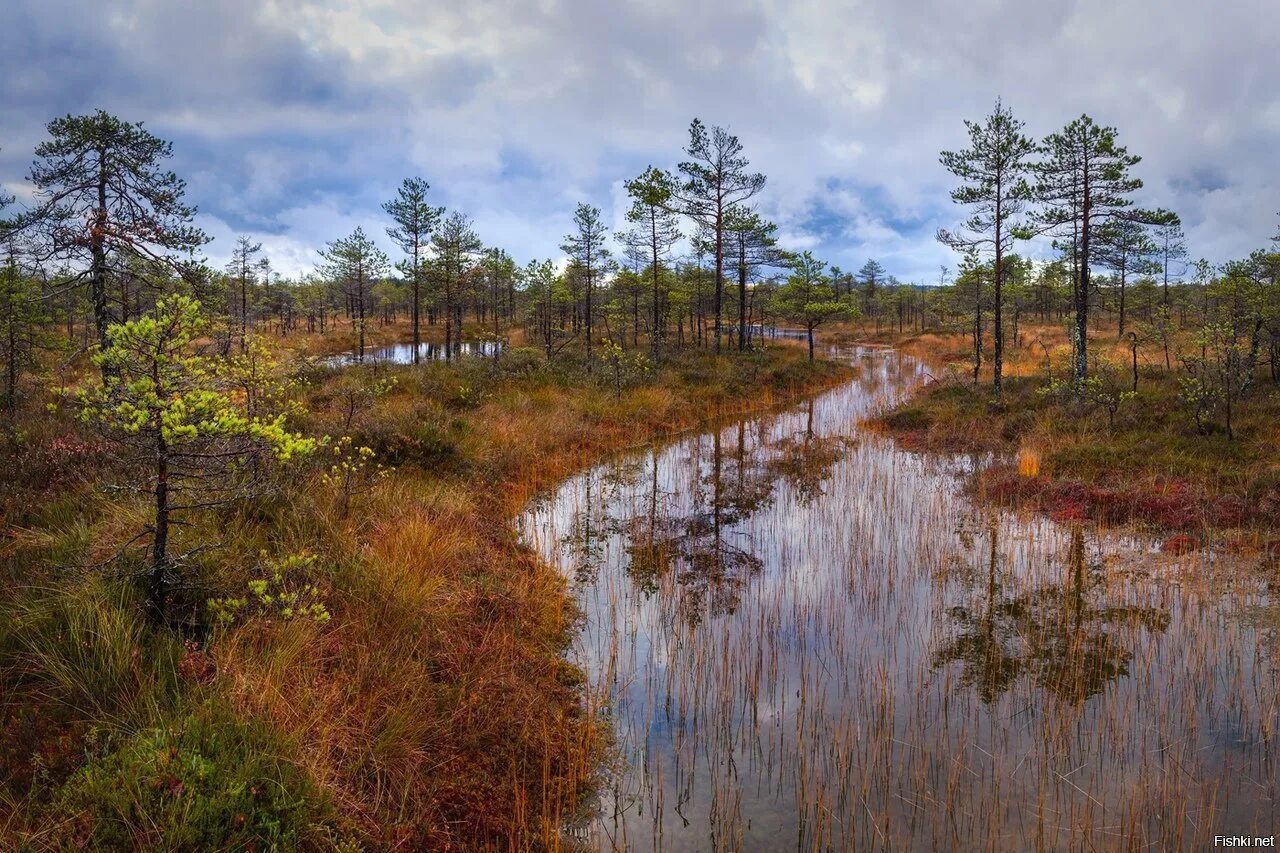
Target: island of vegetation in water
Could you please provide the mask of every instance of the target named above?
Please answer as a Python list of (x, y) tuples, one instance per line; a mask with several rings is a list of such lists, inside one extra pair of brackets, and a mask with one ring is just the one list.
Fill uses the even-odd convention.
[(212, 242), (168, 140), (136, 120), (96, 109), (5, 134), (35, 141), (30, 166), (0, 191), (0, 848), (20, 850), (936, 849), (1200, 848), (1223, 832), (1268, 835), (1280, 790), (1273, 753), (1280, 714), (1280, 237), (1259, 221), (1256, 251), (1194, 263), (1179, 213), (1156, 205), (1118, 131), (1083, 114), (1037, 140), (1000, 100), (939, 156), (955, 204), (936, 240), (957, 259), (936, 283), (902, 281), (864, 253), (848, 271), (773, 211), (769, 183), (728, 128), (694, 119), (666, 162), (617, 177), (613, 198), (571, 204), (543, 259), (516, 258), (422, 176), (404, 177), (357, 227), (346, 218), (307, 259), (268, 257), (269, 228)]

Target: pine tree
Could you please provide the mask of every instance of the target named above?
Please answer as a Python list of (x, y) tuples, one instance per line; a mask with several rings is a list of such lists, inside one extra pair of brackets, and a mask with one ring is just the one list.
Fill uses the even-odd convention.
[(370, 293), (372, 285), (388, 272), (389, 260), (385, 253), (374, 244), (358, 226), (350, 236), (330, 242), (320, 254), (326, 262), (324, 273), (347, 292), (353, 311), (353, 317), (358, 339), (357, 360), (363, 361), (365, 353), (366, 311), (371, 298)]
[(20, 223), (39, 227), (49, 240), (48, 254), (84, 266), (77, 280), (88, 280), (94, 321), (100, 347), (108, 345), (106, 330), (111, 321), (108, 305), (108, 284), (112, 255), (128, 251), (160, 261), (188, 275), (194, 266), (194, 252), (208, 240), (202, 231), (191, 224), (197, 210), (184, 202), (185, 184), (174, 172), (163, 169), (161, 163), (172, 155), (172, 145), (147, 132), (141, 123), (130, 124), (100, 110), (92, 115), (59, 117), (46, 125), (51, 139), (39, 144), (30, 174), (39, 203)]
[(849, 299), (838, 297), (832, 288), (830, 278), (825, 275), (826, 264), (813, 256), (811, 252), (805, 251), (791, 259), (791, 273), (786, 282), (775, 295), (776, 310), (791, 321), (800, 323), (806, 330), (809, 361), (814, 360), (815, 342), (814, 333), (818, 326), (830, 320), (856, 317), (857, 310)]
[[(20, 373), (36, 366), (36, 351), (50, 343), (46, 333), (47, 313), (39, 281), (25, 271), (19, 261), (18, 236), (10, 233), (3, 241), (4, 255), (0, 262), (0, 362), (3, 366), (4, 378), (3, 402), (11, 422), (16, 414)], [(0, 235), (4, 234), (4, 225), (0, 222)]]
[(1034, 192), (1041, 205), (1032, 218), (1034, 231), (1070, 237), (1069, 247), (1074, 263), (1073, 299), (1075, 312), (1073, 377), (1078, 385), (1088, 374), (1087, 331), (1091, 268), (1097, 257), (1098, 229), (1111, 221), (1126, 220), (1151, 224), (1164, 224), (1174, 217), (1166, 211), (1148, 211), (1135, 208), (1129, 196), (1143, 186), (1142, 181), (1130, 175), (1130, 170), (1142, 159), (1116, 143), (1116, 129), (1097, 125), (1088, 115), (1083, 115), (1047, 138), (1040, 147), (1042, 159), (1036, 166), (1037, 180)]
[(581, 202), (577, 207), (574, 218), (576, 232), (566, 236), (561, 248), (567, 253), (582, 275), (585, 289), (584, 300), (584, 319), (586, 339), (586, 354), (588, 371), (592, 371), (593, 319), (593, 294), (597, 279), (603, 276), (608, 268), (609, 252), (605, 245), (607, 234), (598, 208)]
[[(1163, 284), (1162, 304), (1168, 308), (1169, 302), (1169, 287), (1172, 265), (1185, 261), (1188, 256), (1184, 234), (1180, 221), (1174, 219), (1159, 226), (1156, 231), (1156, 242), (1160, 252)], [(1172, 274), (1175, 279), (1183, 273), (1179, 271)]]
[(789, 255), (778, 246), (776, 236), (777, 226), (765, 220), (753, 209), (734, 206), (725, 217), (726, 256), (737, 272), (738, 299), (738, 331), (737, 342), (739, 351), (745, 351), (749, 340), (748, 293), (747, 286), (750, 279), (760, 267), (770, 266), (775, 267), (784, 265), (790, 260)]
[(675, 199), (681, 211), (709, 231), (714, 253), (714, 332), (716, 353), (721, 350), (725, 243), (725, 218), (729, 210), (746, 202), (764, 187), (767, 178), (762, 174), (748, 172), (749, 162), (742, 154), (743, 147), (736, 136), (717, 126), (708, 130), (697, 118), (690, 124), (690, 142), (685, 150), (690, 159), (679, 164), (679, 169), (686, 179), (676, 190)]
[(462, 324), (461, 290), (477, 256), (483, 248), (481, 240), (472, 228), (469, 218), (460, 212), (455, 211), (443, 219), (432, 235), (431, 241), (435, 256), (434, 267), (439, 278), (444, 299), (445, 327), (445, 348), (446, 360), (461, 352)]
[(664, 334), (661, 293), (661, 281), (663, 266), (670, 252), (681, 236), (675, 216), (670, 210), (674, 186), (673, 178), (665, 172), (652, 166), (638, 177), (626, 182), (626, 189), (633, 203), (627, 214), (627, 220), (636, 226), (623, 238), (630, 245), (647, 248), (651, 280), (652, 320), (650, 335), (650, 345), (655, 360)]
[(232, 257), (227, 266), (227, 273), (232, 276), (237, 285), (238, 298), (237, 312), (240, 332), (240, 345), (242, 352), (247, 344), (249, 309), (248, 293), (250, 286), (256, 284), (255, 268), (261, 262), (255, 263), (254, 259), (262, 250), (261, 243), (253, 243), (247, 235), (238, 237), (232, 252)]
[(422, 178), (407, 178), (402, 183), (395, 198), (385, 203), (383, 208), (397, 224), (386, 232), (409, 257), (396, 266), (411, 283), (412, 293), (410, 304), (413, 348), (413, 364), (420, 362), (420, 314), (422, 283), (424, 275), (424, 254), (432, 232), (437, 227), (444, 212), (444, 207), (433, 207), (425, 202), (429, 184)]
[(1031, 139), (1022, 135), (1023, 122), (1016, 119), (999, 101), (984, 123), (966, 122), (971, 147), (959, 152), (943, 151), (940, 157), (942, 164), (963, 183), (950, 194), (954, 202), (973, 207), (973, 213), (962, 225), (960, 231), (940, 230), (938, 240), (961, 252), (989, 250), (993, 258), (993, 390), (998, 397), (1002, 392), (1004, 337), (1002, 310), (1005, 273), (1004, 257), (1012, 250), (1015, 238), (1024, 227), (1018, 218), (1032, 193), (1026, 178), (1031, 168), (1030, 158), (1036, 147)]
[(877, 289), (887, 278), (887, 273), (884, 267), (875, 259), (869, 259), (858, 272), (857, 277), (864, 290), (864, 304), (869, 313), (875, 297)]
[(1097, 260), (1115, 273), (1119, 292), (1118, 317), (1118, 334), (1123, 337), (1126, 327), (1126, 294), (1128, 281), (1132, 276), (1150, 274), (1158, 270), (1154, 261), (1158, 248), (1141, 223), (1129, 220), (1116, 220), (1098, 229)]
[(284, 413), (247, 412), (247, 400), (263, 396), (236, 393), (216, 363), (199, 352), (199, 342), (205, 330), (199, 303), (183, 295), (162, 298), (152, 312), (127, 323), (109, 325), (106, 344), (94, 357), (102, 369), (102, 382), (80, 390), (78, 397), (82, 420), (100, 427), (120, 453), (120, 462), (139, 475), (124, 487), (150, 497), (153, 507), (151, 523), (142, 535), (150, 534), (151, 544), (146, 583), (149, 615), (159, 625), (170, 612), (171, 597), (180, 579), (178, 570), (182, 560), (171, 557), (170, 536), (176, 517), (248, 497), (264, 487), (262, 462), (271, 457), (283, 462), (313, 452), (316, 442), (286, 430)]

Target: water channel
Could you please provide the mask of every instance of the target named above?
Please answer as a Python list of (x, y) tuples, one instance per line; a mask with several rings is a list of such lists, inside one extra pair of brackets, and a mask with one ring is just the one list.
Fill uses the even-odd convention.
[(855, 380), (805, 403), (611, 460), (568, 480), (529, 507), (519, 522), (525, 540), (568, 576), (583, 617), (571, 655), (588, 675), (589, 700), (614, 733), (593, 814), (576, 830), (586, 848), (609, 850), (959, 850), (1196, 849), (1222, 834), (1271, 835), (1280, 827), (1276, 746), (1280, 616), (1274, 570), (1261, 559), (1204, 551), (1174, 556), (1141, 539), (975, 505), (963, 495), (963, 478), (980, 460), (909, 453), (859, 426), (861, 419), (918, 384), (922, 365), (892, 351), (866, 348), (841, 353), (858, 367)]

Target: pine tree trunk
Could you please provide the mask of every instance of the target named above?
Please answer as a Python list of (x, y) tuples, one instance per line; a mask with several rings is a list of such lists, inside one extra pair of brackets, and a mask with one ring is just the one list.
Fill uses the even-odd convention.
[(151, 564), (148, 579), (148, 610), (153, 624), (160, 625), (166, 615), (169, 593), (167, 574), (167, 547), (170, 510), (168, 500), (168, 450), (164, 437), (158, 437), (156, 452), (156, 484), (154, 492), (154, 529)]

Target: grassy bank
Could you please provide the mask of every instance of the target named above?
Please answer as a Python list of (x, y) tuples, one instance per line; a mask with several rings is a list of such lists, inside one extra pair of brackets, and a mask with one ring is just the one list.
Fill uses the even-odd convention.
[(1030, 329), (1021, 347), (1014, 347), (1002, 397), (998, 401), (991, 392), (988, 372), (975, 387), (959, 359), (970, 342), (956, 336), (907, 337), (898, 344), (929, 361), (932, 378), (917, 395), (873, 421), (909, 448), (927, 451), (992, 453), (994, 461), (977, 474), (972, 487), (977, 494), (999, 502), (1042, 510), (1062, 519), (1088, 518), (1190, 537), (1169, 539), (1170, 548), (1187, 547), (1191, 542), (1220, 534), (1272, 548), (1280, 511), (1280, 391), (1263, 369), (1233, 414), (1233, 437), (1227, 435), (1220, 413), (1203, 415), (1198, 425), (1186, 398), (1177, 367), (1166, 369), (1161, 352), (1140, 353), (1137, 389), (1132, 392), (1131, 354), (1125, 345), (1102, 335), (1094, 345), (1109, 361), (1105, 393), (1082, 398), (1063, 389), (1049, 393), (1050, 373), (1064, 379), (1066, 345), (1060, 329)]
[(591, 377), (571, 359), (549, 364), (535, 352), (514, 349), (499, 360), (312, 371), (297, 377), (295, 426), (310, 434), (348, 435), (370, 455), (352, 457), (355, 474), (337, 483), (327, 460), (282, 475), (269, 495), (199, 516), (178, 532), (183, 552), (206, 541), (220, 546), (195, 552), (183, 566), (189, 623), (184, 631), (153, 630), (144, 621), (132, 555), (103, 566), (146, 520), (142, 501), (104, 488), (112, 465), (99, 440), (64, 413), (27, 412), (19, 439), (6, 449), (4, 566), (0, 598), (0, 847), (306, 848), (459, 849), (558, 845), (560, 827), (589, 789), (602, 740), (582, 711), (579, 674), (563, 658), (574, 615), (562, 579), (519, 545), (509, 521), (531, 494), (605, 454), (736, 411), (757, 409), (837, 382), (845, 373), (833, 364), (807, 364), (802, 349), (782, 347), (734, 358), (683, 352), (657, 370), (599, 367)]

